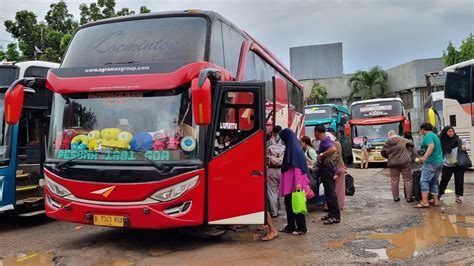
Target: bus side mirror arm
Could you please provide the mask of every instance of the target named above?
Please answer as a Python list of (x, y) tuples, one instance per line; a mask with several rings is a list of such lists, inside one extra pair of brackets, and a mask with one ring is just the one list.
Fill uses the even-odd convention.
[(208, 68), (201, 70), (198, 79), (198, 83), (197, 85), (202, 88), (205, 82), (208, 77), (215, 78), (213, 79), (219, 80), (221, 79), (221, 75), (218, 69), (212, 68)]

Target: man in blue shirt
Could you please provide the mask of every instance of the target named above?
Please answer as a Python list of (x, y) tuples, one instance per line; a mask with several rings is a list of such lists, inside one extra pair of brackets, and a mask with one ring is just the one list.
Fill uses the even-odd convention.
[(419, 204), (415, 205), (415, 208), (424, 208), (429, 207), (428, 199), (430, 191), (433, 197), (433, 206), (439, 206), (438, 191), (438, 181), (443, 165), (443, 158), (440, 140), (437, 135), (433, 133), (433, 126), (429, 123), (422, 123), (420, 131), (424, 136), (420, 149), (424, 151), (423, 156), (419, 159), (419, 163), (423, 163), (420, 183), (422, 195), (422, 200)]

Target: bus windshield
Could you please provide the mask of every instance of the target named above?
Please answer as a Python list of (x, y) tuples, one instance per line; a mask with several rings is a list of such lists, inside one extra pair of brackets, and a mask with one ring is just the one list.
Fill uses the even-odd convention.
[(356, 104), (351, 107), (351, 111), (352, 119), (363, 119), (376, 117), (393, 116), (403, 116), (403, 109), (401, 101), (382, 101), (384, 102), (364, 103)]
[(189, 88), (177, 92), (124, 92), (102, 93), (90, 93), (86, 95), (65, 95), (55, 94), (53, 100), (53, 112), (48, 149), (48, 159), (65, 160), (75, 159), (82, 160), (109, 161), (141, 161), (145, 160), (164, 161), (197, 160), (199, 155), (198, 150), (198, 127), (193, 123)]
[(385, 142), (388, 138), (388, 132), (391, 130), (395, 130), (399, 135), (403, 134), (403, 126), (401, 122), (397, 122), (393, 123), (382, 124), (370, 125), (353, 125), (353, 144), (357, 146), (362, 143), (364, 135), (370, 142), (377, 143), (381, 143)]
[(17, 74), (18, 72), (16, 67), (0, 67), (0, 87), (9, 87), (17, 78)]
[(314, 120), (318, 119), (331, 118), (331, 108), (329, 107), (311, 107), (305, 109), (305, 119), (308, 120)]
[(166, 17), (160, 18), (140, 19), (106, 23), (80, 29), (73, 38), (65, 56), (61, 67), (72, 67), (101, 66), (115, 64), (146, 63), (169, 63), (178, 68), (192, 62), (204, 60), (207, 28), (207, 19), (200, 17)]

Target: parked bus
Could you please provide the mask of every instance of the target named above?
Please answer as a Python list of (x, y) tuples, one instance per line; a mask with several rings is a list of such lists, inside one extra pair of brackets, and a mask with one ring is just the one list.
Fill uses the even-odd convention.
[(403, 104), (400, 98), (381, 98), (379, 99), (365, 100), (352, 103), (351, 108), (351, 119), (346, 129), (346, 134), (351, 136), (352, 140), (352, 147), (353, 163), (360, 164), (361, 152), (360, 145), (363, 141), (363, 137), (367, 137), (369, 142), (373, 148), (369, 152), (368, 162), (386, 162), (387, 160), (381, 156), (380, 152), (384, 143), (388, 138), (387, 134), (390, 130), (394, 130), (400, 135), (411, 131), (410, 123), (405, 115)]
[(16, 80), (31, 77), (46, 77), (48, 69), (59, 67), (59, 64), (40, 61), (26, 61), (24, 62), (1, 62), (0, 67), (0, 123), (0, 195), (0, 213), (12, 214), (23, 216), (30, 216), (44, 213), (43, 182), (43, 175), (42, 164), (44, 160), (44, 150), (47, 133), (48, 118), (52, 97), (52, 93), (43, 88), (39, 90), (27, 90), (23, 92), (29, 96), (24, 99), (23, 107), (20, 111), (19, 121), (10, 125), (4, 121), (3, 109), (5, 92)]
[(334, 104), (317, 104), (315, 105), (309, 105), (305, 106), (305, 131), (307, 136), (313, 137), (314, 127), (319, 125), (323, 125), (327, 128), (331, 128), (335, 130), (337, 137), (341, 142), (343, 149), (343, 157), (347, 162), (351, 162), (352, 157), (352, 153), (350, 141), (350, 138), (347, 138), (344, 133), (344, 128), (346, 124), (349, 120), (350, 114), (347, 108), (343, 106)]
[[(273, 55), (252, 37), (216, 13), (192, 10), (172, 13), (154, 13), (109, 19), (88, 24), (79, 28), (72, 39), (60, 68), (48, 72), (46, 85), (54, 94), (45, 167), (46, 212), (49, 217), (72, 222), (105, 226), (137, 228), (167, 228), (231, 224), (263, 224), (265, 219), (266, 128), (276, 124), (301, 132), (304, 128), (303, 87)], [(12, 97), (5, 101), (12, 109), (21, 97)], [(11, 90), (11, 95), (21, 90), (18, 86)]]
[[(474, 140), (474, 108), (473, 104), (474, 92), (474, 59), (472, 59), (467, 61), (444, 68), (444, 71), (446, 75), (445, 86), (445, 93), (443, 103), (443, 111), (444, 123), (447, 125), (451, 125), (455, 130), (457, 135), (465, 139), (470, 143), (473, 138)], [(472, 161), (474, 161), (474, 152), (468, 151)]]

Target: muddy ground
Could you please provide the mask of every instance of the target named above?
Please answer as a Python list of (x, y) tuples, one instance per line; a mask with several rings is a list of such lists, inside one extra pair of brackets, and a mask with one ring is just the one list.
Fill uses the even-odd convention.
[[(356, 194), (352, 197), (347, 197), (346, 209), (342, 214), (342, 224), (326, 226), (318, 219), (326, 213), (319, 211), (308, 213), (307, 220), (309, 232), (306, 236), (281, 235), (272, 242), (259, 241), (261, 233), (254, 227), (230, 231), (221, 237), (205, 239), (182, 234), (176, 231), (159, 231), (129, 230), (88, 226), (55, 221), (42, 217), (31, 219), (17, 219), (0, 217), (0, 266), (9, 265), (134, 265), (199, 264), (299, 264), (334, 263), (408, 263), (442, 263), (469, 264), (474, 262), (474, 172), (466, 173), (464, 202), (460, 204), (454, 202), (454, 189), (452, 180), (442, 206), (422, 210), (413, 208), (413, 203), (394, 202), (391, 195), (388, 171), (379, 167), (365, 170), (355, 169), (348, 170), (356, 179)], [(275, 220), (279, 228), (285, 224), (285, 218), (281, 216)]]

